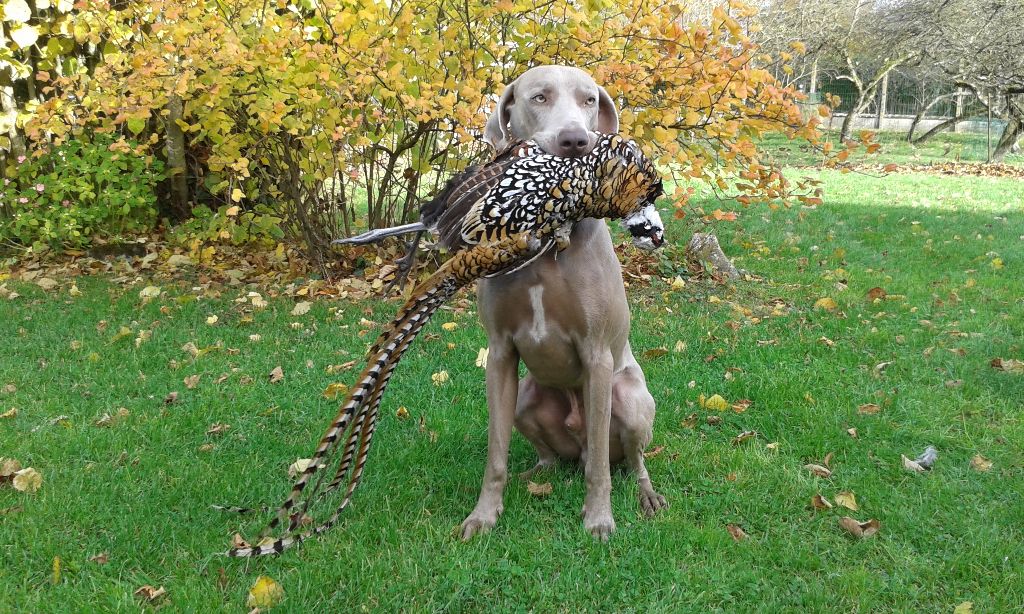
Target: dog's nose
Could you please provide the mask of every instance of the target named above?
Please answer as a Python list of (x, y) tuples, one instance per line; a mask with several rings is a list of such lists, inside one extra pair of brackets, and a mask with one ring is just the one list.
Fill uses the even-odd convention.
[(565, 157), (579, 157), (585, 155), (588, 151), (590, 143), (589, 135), (587, 131), (581, 128), (567, 128), (560, 131), (557, 136), (557, 141), (558, 155)]

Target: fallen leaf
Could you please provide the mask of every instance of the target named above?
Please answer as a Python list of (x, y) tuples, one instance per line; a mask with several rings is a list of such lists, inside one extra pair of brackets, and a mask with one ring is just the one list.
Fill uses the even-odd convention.
[(211, 315), (206, 319), (206, 323), (209, 325), (214, 325), (219, 321), (219, 317), (216, 315)]
[(436, 373), (431, 374), (431, 380), (435, 386), (440, 386), (448, 382), (450, 378), (448, 373), (445, 369), (441, 371)]
[(551, 494), (553, 491), (553, 485), (549, 482), (538, 484), (528, 480), (527, 489), (530, 494), (537, 497), (544, 497)]
[(687, 344), (682, 340), (678, 340), (675, 344), (673, 348), (676, 353), (681, 353), (685, 352), (687, 348)]
[(194, 374), (189, 376), (185, 378), (183, 382), (187, 389), (194, 389), (198, 384), (202, 376), (198, 374)]
[(192, 358), (196, 358), (200, 353), (199, 348), (192, 342), (188, 342), (182, 346), (181, 349), (189, 354)]
[(895, 363), (892, 361), (885, 361), (875, 365), (873, 370), (876, 375), (880, 375), (884, 373), (885, 369)]
[(830, 509), (834, 506), (830, 502), (819, 494), (815, 494), (811, 499), (811, 504), (812, 508), (820, 510), (825, 510)]
[(400, 420), (405, 420), (409, 418), (410, 414), (406, 407), (400, 406), (396, 411), (396, 417)]
[(732, 404), (732, 408), (734, 412), (741, 413), (745, 412), (753, 403), (750, 400), (746, 399), (742, 399)]
[(161, 289), (156, 286), (147, 286), (139, 292), (139, 297), (144, 301), (142, 302), (147, 303), (153, 299), (159, 297), (161, 293)]
[(847, 491), (841, 491), (834, 496), (836, 504), (844, 507), (853, 511), (858, 511), (859, 508), (854, 493)]
[(734, 540), (734, 541), (738, 542), (748, 537), (744, 530), (739, 526), (735, 524), (728, 524), (727, 529), (730, 535)]
[(973, 614), (973, 602), (969, 601), (966, 601), (961, 603), (954, 608), (953, 614)]
[(215, 436), (223, 433), (231, 429), (231, 425), (222, 423), (214, 423), (207, 430), (206, 434)]
[(261, 335), (257, 334), (252, 334), (248, 337), (251, 343), (252, 342), (258, 342), (262, 339)]
[(834, 455), (834, 452), (831, 452), (827, 453), (822, 462), (823, 463), (821, 464), (830, 469), (831, 465), (831, 461)]
[(294, 479), (300, 474), (306, 471), (312, 461), (312, 458), (300, 458), (289, 466), (288, 471), (289, 478)]
[(838, 307), (837, 303), (830, 297), (825, 297), (817, 300), (814, 304), (813, 309), (823, 309), (829, 311), (835, 311)]
[(306, 314), (310, 311), (311, 307), (311, 303), (306, 301), (302, 301), (295, 304), (294, 308), (290, 313), (290, 315), (295, 316), (301, 316)]
[(28, 467), (15, 472), (12, 482), (14, 489), (23, 492), (36, 493), (42, 485), (42, 475), (32, 467)]
[(832, 473), (829, 469), (821, 465), (815, 464), (807, 464), (803, 467), (816, 475), (823, 478), (827, 478), (831, 477)]
[(270, 383), (277, 383), (281, 382), (284, 378), (284, 373), (282, 367), (277, 366), (270, 372), (269, 377)]
[(700, 395), (698, 400), (701, 407), (713, 411), (724, 411), (729, 409), (730, 405), (723, 397), (717, 394), (715, 394), (705, 400), (704, 395)]
[(997, 370), (1018, 375), (1024, 375), (1024, 361), (1016, 359), (1011, 359), (993, 358), (989, 365)]
[(876, 519), (872, 519), (866, 522), (862, 523), (850, 517), (847, 516), (840, 519), (839, 523), (841, 527), (857, 539), (870, 537), (879, 531), (880, 527), (880, 522)]
[(54, 280), (50, 278), (44, 277), (36, 280), (36, 285), (45, 291), (50, 291), (57, 287), (58, 283)]
[(766, 450), (775, 451), (779, 448), (779, 443), (777, 442), (770, 442), (765, 445)]
[(135, 591), (134, 595), (139, 598), (148, 603), (153, 603), (165, 596), (167, 591), (163, 586), (156, 588), (149, 585), (144, 585)]
[(879, 405), (872, 403), (866, 403), (858, 406), (858, 414), (865, 415), (874, 415), (878, 413), (881, 409)]
[(698, 416), (697, 413), (690, 413), (680, 424), (685, 428), (695, 428), (698, 420)]
[(706, 418), (706, 423), (710, 426), (715, 426), (720, 425), (723, 421), (722, 417), (717, 415), (708, 415)]
[(680, 276), (676, 276), (672, 281), (670, 286), (672, 291), (677, 291), (682, 290), (685, 286), (685, 282)]
[(975, 470), (981, 472), (986, 472), (991, 470), (993, 466), (992, 462), (980, 454), (972, 457), (970, 461), (970, 467)]
[(17, 416), (18, 412), (17, 408), (12, 408), (7, 411), (0, 414), (0, 419), (6, 419), (13, 418)]
[(847, 433), (850, 437), (854, 438), (858, 438), (858, 432), (856, 428), (851, 427), (847, 429)]
[(475, 362), (475, 366), (481, 368), (486, 369), (486, 365), (488, 357), (489, 352), (489, 348), (480, 348), (477, 355)]
[(650, 450), (643, 453), (645, 458), (651, 458), (656, 456), (660, 454), (665, 450), (665, 446), (657, 446)]
[(198, 449), (199, 452), (209, 452), (215, 449), (215, 448), (214, 444), (210, 443), (206, 443), (199, 446)]
[(98, 554), (88, 558), (89, 561), (94, 562), (101, 565), (106, 564), (109, 560), (109, 554), (105, 552), (102, 552)]
[(328, 385), (322, 394), (323, 397), (332, 400), (336, 399), (338, 396), (346, 394), (348, 391), (348, 387), (345, 383), (336, 382)]
[(746, 431), (741, 433), (732, 439), (732, 445), (737, 446), (753, 438), (757, 435), (757, 431)]
[(8, 394), (12, 394), (18, 390), (15, 384), (9, 384), (4, 385), (2, 389), (0, 389), (3, 393)]
[(6, 458), (0, 457), (0, 483), (12, 480), (15, 473), (16, 473), (23, 468), (18, 460), (11, 458)]
[(455, 322), (446, 322), (441, 325), (442, 329), (446, 331), (451, 332), (458, 328), (458, 324)]
[(61, 573), (62, 561), (59, 555), (53, 558), (52, 566), (51, 585), (58, 585), (61, 580)]
[(163, 401), (165, 405), (170, 405), (178, 401), (179, 394), (177, 391), (173, 391), (168, 393)]
[(653, 348), (647, 350), (642, 353), (642, 357), (649, 360), (661, 357), (666, 355), (670, 352), (667, 348), (662, 346), (662, 347)]
[(883, 299), (887, 296), (887, 292), (883, 288), (879, 287), (872, 287), (867, 293), (867, 297), (868, 301), (873, 301)]

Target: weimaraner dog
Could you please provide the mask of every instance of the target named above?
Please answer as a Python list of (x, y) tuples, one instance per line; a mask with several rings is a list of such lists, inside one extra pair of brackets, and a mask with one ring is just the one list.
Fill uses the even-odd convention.
[[(480, 317), (487, 333), (489, 348), (486, 370), (487, 403), (489, 412), (487, 464), (477, 505), (460, 526), (463, 540), (492, 528), (503, 510), (503, 494), (508, 475), (508, 451), (513, 424), (535, 446), (540, 460), (527, 476), (560, 458), (581, 460), (585, 470), (586, 493), (582, 516), (585, 527), (594, 537), (606, 541), (615, 528), (610, 502), (610, 464), (624, 459), (637, 476), (641, 508), (649, 516), (667, 504), (653, 488), (642, 455), (651, 439), (655, 405), (629, 343), (630, 317), (620, 268), (605, 221), (588, 218), (575, 226), (568, 249), (547, 255), (520, 272), (481, 281), (478, 287)], [(597, 133), (618, 132), (617, 110), (610, 96), (582, 69), (560, 66), (541, 66), (528, 70), (507, 86), (485, 128), (485, 140), (499, 150), (511, 139), (534, 139), (546, 152), (561, 156), (582, 156), (593, 148)], [(523, 380), (517, 376), (520, 360), (530, 372)]]

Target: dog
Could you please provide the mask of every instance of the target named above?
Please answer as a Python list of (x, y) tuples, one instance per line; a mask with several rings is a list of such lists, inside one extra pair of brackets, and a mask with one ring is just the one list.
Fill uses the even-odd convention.
[[(513, 426), (529, 440), (538, 453), (538, 463), (522, 475), (527, 478), (561, 458), (583, 462), (586, 492), (582, 513), (584, 528), (595, 538), (605, 542), (616, 528), (610, 505), (610, 464), (624, 460), (637, 478), (641, 508), (649, 517), (668, 504), (653, 487), (642, 454), (651, 439), (656, 405), (629, 344), (630, 316), (620, 269), (606, 222), (588, 218), (575, 226), (567, 250), (547, 255), (517, 273), (480, 281), (478, 288), (479, 315), (488, 337), (486, 384), (489, 417), (487, 461), (480, 493), (475, 507), (461, 525), (461, 539), (467, 540), (494, 527), (503, 510), (503, 493), (508, 477), (508, 451)], [(581, 69), (563, 66), (533, 67), (507, 85), (485, 127), (484, 138), (498, 152), (514, 139), (533, 140), (548, 154), (570, 157), (585, 155), (594, 147), (598, 133), (616, 133), (619, 127), (617, 109), (609, 94)], [(660, 233), (637, 244), (648, 249), (661, 243)], [(521, 360), (529, 372), (521, 381), (517, 374)]]

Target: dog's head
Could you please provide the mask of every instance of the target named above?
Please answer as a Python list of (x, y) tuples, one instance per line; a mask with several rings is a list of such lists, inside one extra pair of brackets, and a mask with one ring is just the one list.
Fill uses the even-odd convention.
[(588, 73), (577, 68), (562, 66), (541, 66), (529, 69), (506, 87), (485, 128), (485, 140), (499, 152), (512, 140), (533, 140), (548, 154), (565, 157), (579, 157), (591, 152), (596, 142), (598, 132), (611, 134), (618, 132), (618, 115), (614, 102), (603, 88), (597, 85)]

